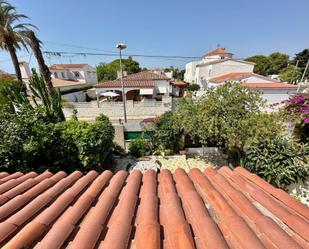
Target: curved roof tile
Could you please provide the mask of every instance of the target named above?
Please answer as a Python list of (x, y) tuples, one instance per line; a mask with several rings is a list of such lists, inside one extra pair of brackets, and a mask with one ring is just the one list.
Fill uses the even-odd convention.
[(232, 171), (227, 166), (217, 170), (208, 167), (204, 172), (192, 168), (188, 174), (182, 169), (177, 169), (174, 174), (164, 169), (159, 174), (151, 170), (142, 175), (139, 171), (134, 171), (130, 174), (121, 170), (114, 175), (109, 171), (105, 171), (101, 174), (92, 171), (85, 175), (77, 171), (69, 175), (61, 172), (54, 175), (48, 172), (38, 175), (33, 172), (26, 174), (18, 172), (14, 174), (0, 173), (0, 247), (7, 249), (21, 248), (52, 249), (66, 248), (75, 249), (83, 248), (118, 249), (132, 248), (141, 249), (181, 249), (274, 248), (309, 248), (309, 209), (283, 191), (275, 188), (257, 176), (240, 167)]

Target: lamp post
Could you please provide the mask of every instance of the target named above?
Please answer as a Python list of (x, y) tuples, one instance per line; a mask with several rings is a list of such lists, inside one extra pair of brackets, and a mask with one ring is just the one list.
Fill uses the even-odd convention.
[(124, 85), (123, 79), (123, 75), (122, 60), (122, 49), (123, 51), (126, 47), (126, 45), (122, 43), (120, 43), (116, 45), (116, 48), (119, 49), (120, 61), (120, 78), (122, 90), (123, 107), (124, 111), (124, 122), (127, 123), (126, 106), (126, 97)]

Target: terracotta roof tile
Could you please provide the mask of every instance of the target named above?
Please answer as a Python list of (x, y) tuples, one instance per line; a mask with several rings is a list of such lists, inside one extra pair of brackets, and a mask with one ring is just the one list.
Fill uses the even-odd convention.
[[(125, 88), (126, 87), (139, 87), (143, 88), (154, 87), (155, 85), (155, 81), (158, 80), (170, 80), (170, 78), (166, 77), (167, 76), (157, 74), (149, 71), (145, 71), (126, 76), (123, 80)], [(110, 88), (114, 87), (115, 88), (119, 88), (121, 87), (121, 83), (120, 79), (116, 79), (118, 80), (109, 81), (100, 83), (96, 85), (95, 84), (95, 88)]]
[(218, 48), (217, 48), (213, 50), (206, 53), (205, 54), (204, 56), (218, 55), (223, 54), (233, 54), (229, 52), (224, 48), (220, 47)]
[(276, 82), (262, 83), (257, 83), (251, 82), (249, 83), (241, 83), (242, 86), (250, 88), (265, 89), (269, 88), (270, 89), (297, 89), (298, 87), (299, 86), (291, 84), (279, 82), (275, 83)]
[(88, 65), (89, 64), (54, 64), (50, 67), (49, 68), (49, 69), (54, 70), (61, 69), (82, 68)]
[(15, 174), (0, 173), (0, 192), (0, 248), (17, 248), (56, 249), (65, 248), (76, 249), (85, 248), (116, 249), (132, 248), (139, 249), (174, 249), (235, 248), (239, 249), (252, 248), (309, 248), (309, 235), (308, 208), (281, 190), (275, 188), (257, 176), (239, 167), (233, 171), (226, 167), (216, 170), (208, 167), (203, 173), (194, 168), (187, 174), (183, 169), (177, 169), (174, 174), (164, 169), (159, 174), (151, 170), (142, 175), (139, 171), (133, 171), (130, 175), (122, 170), (114, 175), (108, 170), (100, 174), (92, 171), (85, 175), (77, 171), (67, 176), (63, 171), (54, 175), (48, 171), (38, 175), (33, 172), (26, 174), (19, 173)]

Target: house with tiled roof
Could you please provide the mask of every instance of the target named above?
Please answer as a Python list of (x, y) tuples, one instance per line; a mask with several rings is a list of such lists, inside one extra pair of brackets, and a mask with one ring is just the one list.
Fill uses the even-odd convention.
[(196, 84), (205, 89), (209, 87), (218, 87), (228, 82), (240, 82), (242, 85), (251, 89), (260, 91), (264, 99), (270, 104), (280, 102), (287, 99), (298, 90), (303, 90), (303, 87), (299, 87), (295, 85), (284, 83), (272, 78), (257, 74), (253, 72), (254, 66), (256, 64), (246, 61), (233, 59), (233, 54), (227, 51), (223, 48), (219, 48), (206, 53), (201, 61), (191, 62), (186, 65), (185, 81), (192, 84)]
[[(164, 75), (155, 73), (150, 71), (145, 71), (125, 76), (124, 76), (123, 80), (124, 84), (124, 89), (126, 96), (126, 100), (143, 101), (149, 99), (162, 99), (162, 96), (168, 97), (172, 91), (171, 79)], [(120, 96), (116, 99), (122, 102), (122, 87), (120, 78), (110, 81), (100, 83), (94, 86), (97, 95), (100, 96), (107, 92), (114, 92)]]
[(98, 82), (97, 77), (96, 69), (93, 67), (87, 64), (53, 64), (53, 65), (49, 67), (49, 69), (52, 75), (52, 78), (62, 80), (73, 81), (88, 84), (94, 84)]
[(32, 172), (25, 174), (18, 172), (10, 174), (0, 171), (0, 248), (5, 249), (33, 248), (38, 249), (58, 249), (62, 248), (77, 249), (205, 249), (226, 249), (230, 248), (245, 249), (302, 249), (309, 248), (309, 208), (283, 191), (274, 187), (255, 175), (240, 167), (232, 170), (226, 166), (216, 170), (208, 167), (203, 173), (197, 169), (191, 169), (187, 172), (179, 168), (173, 173), (164, 169), (160, 173), (150, 170), (143, 174), (136, 169), (129, 174), (124, 171), (99, 173), (92, 171), (84, 175), (78, 171), (68, 174), (64, 172), (46, 172), (39, 174)]

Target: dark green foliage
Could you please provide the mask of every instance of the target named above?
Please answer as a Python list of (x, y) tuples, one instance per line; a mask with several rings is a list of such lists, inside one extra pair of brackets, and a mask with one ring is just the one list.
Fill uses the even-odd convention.
[(42, 77), (38, 76), (34, 69), (32, 72), (32, 76), (29, 82), (29, 87), (32, 94), (31, 99), (32, 97), (33, 105), (25, 93), (13, 88), (6, 88), (5, 91), (12, 104), (14, 105), (16, 112), (20, 112), (20, 110), (28, 109), (33, 111), (40, 106), (40, 109), (45, 112), (46, 117), (51, 121), (49, 122), (55, 122), (64, 121), (65, 119), (62, 109), (61, 100), (61, 95), (59, 91), (55, 91), (52, 96), (49, 95), (48, 90), (46, 86)]
[(16, 171), (20, 171), (25, 172), (33, 170), (38, 170), (42, 167), (48, 167), (52, 165), (54, 161), (58, 159), (57, 150), (59, 149), (57, 141), (58, 140), (53, 128), (53, 124), (48, 124), (48, 118), (44, 115), (44, 111), (40, 108), (34, 109), (36, 110), (22, 109), (18, 114), (2, 113), (0, 117), (0, 171), (7, 171), (11, 172)]
[(270, 61), (268, 57), (263, 55), (255, 55), (257, 56), (253, 56), (246, 59), (246, 61), (252, 62), (256, 64), (254, 68), (254, 72), (258, 74), (260, 74), (266, 76), (268, 75), (268, 71), (270, 67)]
[(113, 146), (114, 129), (107, 117), (103, 116), (97, 119), (95, 123), (88, 123), (84, 121), (80, 121), (72, 120), (56, 124), (55, 129), (61, 136), (61, 145), (63, 162), (60, 161), (60, 165), (66, 164), (72, 170), (79, 168), (84, 171), (88, 171), (92, 169), (99, 170), (104, 169), (104, 161), (110, 153)]
[(86, 85), (88, 86), (83, 86), (69, 89), (65, 90), (61, 90), (60, 92), (62, 95), (72, 93), (81, 91), (85, 91), (89, 89), (93, 88), (93, 85)]
[(241, 163), (243, 167), (265, 179), (267, 181), (276, 187), (285, 188), (290, 184), (300, 182), (306, 179), (309, 175), (309, 145), (300, 144), (280, 137), (277, 137), (271, 141), (255, 143), (251, 144), (246, 150), (245, 155)]
[[(304, 49), (304, 50), (296, 54), (292, 61), (293, 64), (296, 65), (298, 60), (298, 67), (301, 73), (302, 74), (303, 74), (307, 63), (309, 59), (309, 49)], [(309, 79), (309, 69), (308, 69), (305, 76), (305, 79)]]
[(0, 171), (18, 171), (27, 172), (33, 170), (40, 172), (46, 169), (53, 171), (63, 170), (70, 172), (75, 170), (88, 171), (92, 169), (102, 171), (107, 167), (104, 163), (112, 148), (113, 144), (114, 130), (112, 125), (106, 117), (99, 117), (95, 123), (87, 123), (82, 121), (72, 120), (65, 122), (55, 123), (51, 123), (42, 106), (33, 109), (22, 109), (20, 112), (12, 114), (2, 114), (0, 117), (0, 147)]
[[(120, 60), (118, 59), (108, 63), (102, 63), (97, 66), (97, 70), (98, 80), (100, 82), (102, 82), (110, 80), (115, 80), (117, 77), (117, 72), (120, 71)], [(128, 59), (123, 59), (122, 62), (123, 66), (123, 70), (127, 72), (128, 75), (135, 73), (137, 73), (141, 71), (141, 69), (138, 62), (134, 60), (133, 60), (131, 56), (129, 56)]]
[(140, 139), (133, 140), (129, 145), (129, 150), (131, 155), (138, 158), (139, 157), (147, 155), (149, 155), (151, 150), (151, 147), (148, 141), (143, 138), (138, 138)]
[(20, 82), (9, 76), (3, 76), (1, 77), (0, 78), (0, 113), (1, 111), (10, 112), (14, 112), (14, 109), (9, 98), (8, 97), (6, 89), (9, 89), (18, 92), (24, 92), (25, 90), (25, 85)]
[(197, 84), (189, 84), (191, 85), (187, 86), (186, 90), (190, 92), (192, 92), (200, 90), (200, 86)]
[(181, 146), (180, 141), (182, 141), (182, 133), (180, 127), (180, 122), (176, 113), (171, 111), (164, 113), (160, 118), (155, 121), (153, 127), (153, 131), (151, 134), (151, 138), (154, 149), (155, 151), (159, 148), (163, 148), (165, 150), (170, 150), (171, 152), (178, 153)]
[(255, 73), (267, 76), (268, 75), (277, 74), (281, 73), (283, 69), (285, 69), (288, 65), (289, 60), (289, 56), (285, 54), (277, 52), (273, 53), (268, 56), (260, 55), (253, 56), (246, 59), (246, 61), (256, 63), (254, 70)]

